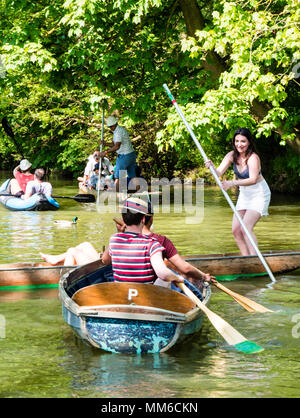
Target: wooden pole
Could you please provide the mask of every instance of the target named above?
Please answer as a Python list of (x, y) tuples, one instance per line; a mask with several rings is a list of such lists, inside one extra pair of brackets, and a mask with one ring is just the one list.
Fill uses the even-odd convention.
[[(241, 225), (247, 236), (250, 242), (268, 274), (272, 282), (276, 282), (276, 281), (270, 268), (267, 263), (264, 259), (261, 253), (249, 232), (243, 221), (230, 198), (227, 192), (223, 189), (222, 184), (214, 168), (211, 165), (210, 170), (222, 192), (233, 211)], [(163, 86), (168, 95), (177, 111), (187, 129), (191, 136), (194, 142), (201, 154), (205, 162), (209, 160), (208, 159), (202, 147), (184, 116), (184, 115), (177, 103), (171, 92), (165, 83)]]

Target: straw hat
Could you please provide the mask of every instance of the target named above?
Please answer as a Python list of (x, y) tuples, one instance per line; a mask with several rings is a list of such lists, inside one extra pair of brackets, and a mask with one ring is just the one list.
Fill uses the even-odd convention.
[(147, 215), (149, 216), (153, 214), (149, 213), (148, 212), (148, 203), (143, 200), (138, 198), (130, 197), (124, 203), (122, 207), (123, 211), (128, 210), (129, 210), (134, 213), (142, 213), (143, 215)]

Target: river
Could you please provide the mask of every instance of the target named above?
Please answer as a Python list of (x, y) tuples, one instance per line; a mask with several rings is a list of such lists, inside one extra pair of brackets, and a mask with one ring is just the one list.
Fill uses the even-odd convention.
[[(230, 348), (206, 319), (202, 331), (187, 342), (159, 355), (119, 355), (95, 350), (78, 341), (62, 319), (60, 302), (57, 296), (57, 289), (42, 289), (0, 293), (0, 319), (5, 326), (5, 332), (0, 335), (0, 396), (21, 398), (54, 397), (113, 398), (148, 397), (152, 398), (253, 397), (300, 397), (299, 383), (300, 373), (299, 353), (300, 331), (300, 270), (276, 277), (276, 283), (271, 287), (269, 277), (232, 281), (225, 286), (275, 311), (267, 314), (250, 314), (223, 292), (214, 289), (209, 309), (220, 315), (248, 339), (264, 347), (264, 351), (258, 354), (247, 355)], [(62, 208), (54, 212), (11, 212), (0, 206), (0, 227), (1, 241), (0, 264), (22, 261), (40, 261), (39, 251), (57, 254), (83, 241), (91, 241), (100, 251), (108, 242), (109, 236), (115, 232), (113, 213), (97, 210), (96, 204), (81, 204), (69, 199), (59, 199)], [(186, 223), (188, 215), (184, 212), (177, 212), (165, 213), (160, 210), (155, 214), (154, 223), (155, 231), (168, 236), (182, 255), (237, 251), (231, 232), (232, 212), (220, 191), (214, 187), (206, 187), (204, 191), (204, 211), (201, 215), (198, 223)], [(261, 220), (255, 229), (260, 250), (300, 249), (300, 197), (273, 194), (268, 217)], [(73, 196), (78, 193), (75, 182), (53, 179), (54, 195)], [(78, 217), (77, 225), (66, 229), (55, 224), (55, 220), (72, 220), (74, 216)], [(7, 173), (1, 172), (0, 181), (5, 181)]]

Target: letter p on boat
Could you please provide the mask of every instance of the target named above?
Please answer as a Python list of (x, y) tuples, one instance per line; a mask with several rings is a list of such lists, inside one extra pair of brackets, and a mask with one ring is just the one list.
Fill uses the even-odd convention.
[(131, 298), (134, 297), (138, 296), (138, 292), (137, 289), (130, 288), (128, 291), (128, 299), (129, 301), (133, 299)]

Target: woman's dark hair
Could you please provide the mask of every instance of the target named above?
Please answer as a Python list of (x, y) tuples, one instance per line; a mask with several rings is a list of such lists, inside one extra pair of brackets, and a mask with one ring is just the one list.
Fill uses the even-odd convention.
[(249, 141), (249, 145), (247, 149), (246, 154), (247, 160), (254, 152), (257, 153), (255, 147), (253, 140), (253, 138), (251, 132), (246, 128), (238, 128), (234, 134), (233, 139), (233, 144), (232, 142), (234, 154), (233, 155), (233, 159), (234, 163), (237, 163), (239, 155), (239, 153), (236, 148), (235, 145), (235, 139), (237, 135), (241, 135), (245, 136), (248, 140)]

